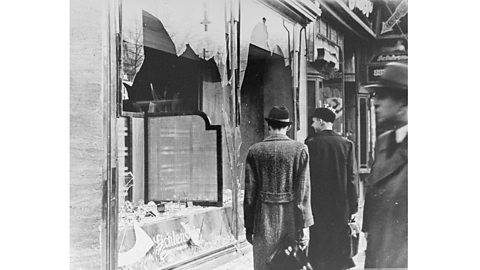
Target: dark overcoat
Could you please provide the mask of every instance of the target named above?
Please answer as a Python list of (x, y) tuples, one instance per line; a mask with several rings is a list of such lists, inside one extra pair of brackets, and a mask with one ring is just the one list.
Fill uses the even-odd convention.
[(368, 233), (365, 268), (407, 268), (407, 225), (408, 219), (407, 215), (408, 153), (408, 140), (406, 137), (400, 144), (396, 144), (393, 140), (394, 132), (390, 131), (380, 136), (377, 141), (375, 150), (376, 154), (371, 174), (367, 179), (366, 186), (367, 190), (365, 200), (363, 223), (363, 231)]
[(313, 224), (313, 217), (311, 212), (310, 191), (310, 178), (308, 165), (309, 155), (305, 144), (295, 141), (284, 135), (271, 135), (262, 142), (253, 145), (249, 148), (246, 160), (245, 175), (244, 220), (247, 234), (253, 233), (254, 270), (267, 269), (266, 260), (273, 252), (282, 238), (288, 236), (295, 239), (299, 230), (303, 228), (307, 228)]
[(352, 266), (348, 223), (352, 214), (356, 213), (358, 208), (357, 183), (357, 171), (354, 153), (354, 146), (352, 142), (331, 130), (324, 130), (306, 140), (310, 155), (310, 163), (312, 194), (312, 209), (315, 223), (310, 229), (309, 257), (314, 266), (324, 262), (337, 269), (344, 269)]

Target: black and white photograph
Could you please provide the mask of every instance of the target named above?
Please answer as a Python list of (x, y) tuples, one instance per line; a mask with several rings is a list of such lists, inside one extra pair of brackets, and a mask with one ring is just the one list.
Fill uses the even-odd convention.
[[(299, 0), (280, 1), (258, 0), (121, 0), (117, 1), (72, 1), (71, 28), (71, 177), (71, 269), (93, 269), (105, 263), (109, 269), (135, 270), (150, 269), (312, 269), (339, 270), (348, 269), (407, 268), (408, 88), (408, 1), (339, 0), (335, 1)], [(92, 52), (98, 57), (86, 57)]]
[[(6, 269), (36, 268), (85, 270), (333, 270), (392, 269), (474, 269), (477, 223), (478, 189), (467, 187), (478, 160), (459, 151), (478, 153), (471, 142), (478, 140), (476, 121), (457, 122), (478, 112), (474, 104), (477, 85), (464, 82), (475, 77), (474, 42), (462, 39), (473, 36), (475, 31), (462, 32), (462, 19), (441, 13), (455, 5), (451, 12), (479, 13), (465, 3), (429, 1), (422, 9), (410, 6), (417, 20), (409, 22), (409, 0), (70, 0), (60, 12), (66, 17), (58, 20), (43, 12), (38, 24), (16, 8), (10, 8), (12, 19), (23, 21), (17, 30), (13, 24), (9, 41), (23, 35), (19, 51), (40, 55), (41, 59), (11, 66), (25, 76), (7, 88), (20, 96), (4, 99), (11, 107), (8, 121), (14, 124), (7, 135), (22, 145), (7, 156), (21, 161), (11, 179), (28, 172), (29, 182), (17, 182), (18, 187), (3, 189), (13, 197), (7, 201), (26, 205), (5, 204), (11, 212), (26, 218), (18, 221), (7, 213), (2, 231), (14, 238), (5, 246), (24, 255), (10, 258)], [(22, 83), (31, 84), (43, 99), (36, 100), (35, 108), (22, 100), (31, 99)], [(48, 73), (39, 80), (27, 77), (31, 70)], [(467, 57), (474, 67), (447, 62)], [(59, 43), (52, 53), (35, 46)], [(63, 67), (55, 64), (56, 52), (63, 53)], [(51, 29), (48, 25), (63, 28), (64, 34)], [(42, 239), (24, 241), (28, 234)], [(64, 36), (61, 43), (47, 37)], [(33, 255), (39, 250), (52, 256)], [(409, 100), (412, 104), (409, 129)], [(418, 43), (428, 48), (415, 49)]]

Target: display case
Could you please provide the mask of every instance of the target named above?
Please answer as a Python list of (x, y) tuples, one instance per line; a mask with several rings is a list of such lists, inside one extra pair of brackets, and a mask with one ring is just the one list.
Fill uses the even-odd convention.
[[(119, 133), (124, 135), (123, 143), (130, 142), (129, 147), (119, 145), (119, 150), (123, 150), (121, 161), (123, 172), (120, 176), (121, 182), (119, 193), (118, 251), (119, 265), (122, 269), (146, 269), (147, 265), (153, 269), (163, 269), (193, 260), (199, 256), (206, 256), (212, 252), (235, 244), (238, 240), (237, 228), (244, 225), (234, 225), (238, 220), (243, 219), (233, 205), (232, 190), (224, 187), (223, 170), (224, 159), (222, 153), (222, 126), (212, 125), (204, 112), (190, 113), (137, 113), (129, 117), (119, 117)], [(239, 196), (244, 196), (240, 191)]]

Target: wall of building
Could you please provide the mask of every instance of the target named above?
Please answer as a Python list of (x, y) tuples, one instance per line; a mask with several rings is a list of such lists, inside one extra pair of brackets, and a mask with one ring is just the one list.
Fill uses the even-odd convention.
[(103, 118), (102, 64), (102, 11), (104, 1), (90, 0), (71, 0), (70, 7), (71, 12), (70, 17), (70, 269), (101, 269), (101, 259), (102, 253), (100, 239), (100, 232), (102, 217), (102, 198), (103, 194), (102, 173), (105, 158)]

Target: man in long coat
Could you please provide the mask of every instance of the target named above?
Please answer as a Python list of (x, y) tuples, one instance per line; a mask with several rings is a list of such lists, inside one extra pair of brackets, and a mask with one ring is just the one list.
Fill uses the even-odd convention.
[(407, 127), (408, 121), (408, 68), (406, 64), (394, 63), (388, 65), (379, 83), (367, 87), (375, 91), (374, 101), (377, 119), (379, 125), (389, 126), (395, 128), (379, 136), (376, 143), (375, 152), (375, 159), (371, 173), (366, 183), (366, 195), (365, 200), (363, 230), (367, 237), (367, 244), (365, 269), (402, 268), (408, 268), (407, 247), (408, 243), (407, 236), (407, 217), (408, 153)]
[(289, 111), (284, 107), (274, 106), (266, 119), (270, 135), (263, 141), (255, 144), (249, 148), (246, 160), (245, 179), (244, 218), (247, 240), (253, 245), (254, 265), (255, 270), (269, 269), (266, 263), (269, 256), (274, 252), (282, 238), (286, 236), (299, 241), (306, 245), (308, 241), (308, 229), (313, 223), (310, 201), (310, 180), (308, 164), (309, 156), (306, 145), (289, 138), (286, 133), (292, 123), (289, 119)]
[(336, 115), (330, 108), (318, 108), (313, 112), (312, 126), (315, 130), (315, 135), (306, 140), (310, 155), (311, 184), (312, 188), (312, 209), (315, 222), (310, 231), (309, 258), (314, 270), (340, 270), (349, 268), (355, 265), (352, 259), (350, 239), (351, 233), (349, 223), (353, 215), (357, 212), (358, 204), (357, 188), (356, 184), (357, 178), (357, 171), (354, 154), (354, 146), (352, 142), (336, 133), (332, 129)]

